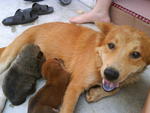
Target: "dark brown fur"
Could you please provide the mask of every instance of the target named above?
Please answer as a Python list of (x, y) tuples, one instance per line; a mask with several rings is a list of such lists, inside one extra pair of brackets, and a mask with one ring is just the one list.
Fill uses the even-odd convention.
[(47, 81), (43, 88), (40, 89), (35, 96), (30, 99), (29, 104), (28, 113), (55, 113), (54, 109), (58, 109), (60, 106), (62, 102), (65, 91), (69, 81), (70, 76), (68, 72), (66, 72), (60, 60), (53, 59), (55, 60), (48, 60), (43, 64), (42, 69), (42, 74)]

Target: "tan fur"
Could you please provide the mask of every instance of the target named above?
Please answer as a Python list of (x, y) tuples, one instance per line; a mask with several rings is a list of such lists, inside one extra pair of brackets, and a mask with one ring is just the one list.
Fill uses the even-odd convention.
[[(132, 74), (136, 73), (137, 71), (141, 71), (144, 67), (150, 63), (150, 54), (147, 49), (150, 44), (150, 39), (146, 35), (135, 29), (131, 27), (127, 26), (118, 26), (111, 24), (106, 23), (96, 24), (102, 29), (102, 33), (94, 31), (94, 30), (76, 25), (57, 22), (45, 24), (30, 28), (21, 35), (11, 44), (3, 51), (0, 57), (0, 73), (7, 69), (7, 68), (11, 62), (16, 56), (20, 50), (25, 44), (32, 43), (36, 44), (39, 46), (46, 57), (46, 59), (57, 58), (61, 58), (65, 63), (67, 69), (71, 74), (71, 80), (64, 97), (64, 101), (60, 113), (73, 113), (76, 104), (81, 93), (86, 89), (100, 82), (104, 76), (103, 75), (103, 69), (109, 65), (113, 66), (119, 70), (121, 74), (118, 80), (120, 82), (122, 82)], [(133, 50), (140, 51), (142, 56), (141, 58), (134, 60), (129, 57), (129, 53), (133, 51)], [(117, 49), (113, 51), (109, 51), (106, 44), (114, 40), (117, 45)], [(111, 95), (111, 92), (105, 95)]]
[[(97, 51), (103, 63), (101, 67), (101, 74), (104, 78), (104, 76), (103, 72), (106, 67), (113, 67), (119, 70), (121, 76), (119, 77), (118, 82), (121, 82), (125, 80), (129, 75), (142, 71), (149, 61), (148, 59), (147, 61), (145, 54), (147, 50), (146, 48), (148, 48), (148, 45), (145, 44), (149, 43), (149, 41), (150, 39), (146, 38), (146, 36), (140, 32), (135, 29), (128, 26), (119, 26), (112, 28), (111, 32), (109, 32), (106, 36), (105, 40), (101, 43), (103, 43), (102, 46), (98, 47), (97, 46)], [(131, 58), (130, 55), (133, 51), (137, 51), (140, 52), (141, 56), (140, 58), (136, 59)], [(111, 50), (109, 49), (107, 44), (110, 43), (110, 42), (115, 44), (115, 49)], [(149, 55), (149, 52), (148, 53)]]

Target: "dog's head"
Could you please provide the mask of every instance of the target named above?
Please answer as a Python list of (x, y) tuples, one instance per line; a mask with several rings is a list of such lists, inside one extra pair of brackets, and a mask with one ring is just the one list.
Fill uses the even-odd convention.
[(100, 73), (102, 77), (102, 85), (105, 91), (111, 91), (116, 88), (119, 87), (119, 84), (126, 80), (129, 77), (135, 74), (136, 73), (141, 72), (149, 63), (150, 65), (150, 54), (149, 50), (150, 44), (150, 37), (147, 36), (143, 33), (136, 29), (129, 26), (119, 26), (108, 23), (97, 23), (97, 25), (101, 30), (103, 33), (105, 38), (104, 39), (98, 46), (96, 49), (96, 53), (97, 53), (99, 59), (101, 59), (101, 62)]

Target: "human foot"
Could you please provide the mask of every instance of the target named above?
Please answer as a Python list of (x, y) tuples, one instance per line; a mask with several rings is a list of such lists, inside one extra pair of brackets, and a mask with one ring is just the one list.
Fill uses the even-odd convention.
[(96, 13), (91, 11), (91, 12), (86, 13), (76, 17), (71, 18), (69, 21), (72, 23), (80, 24), (84, 23), (95, 22), (95, 21), (100, 22), (110, 22), (110, 18), (108, 14), (106, 13)]

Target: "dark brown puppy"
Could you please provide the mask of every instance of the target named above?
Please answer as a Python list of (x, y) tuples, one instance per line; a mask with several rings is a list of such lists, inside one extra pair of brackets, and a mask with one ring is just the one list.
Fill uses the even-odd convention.
[(58, 110), (62, 102), (65, 91), (69, 82), (70, 76), (70, 75), (65, 69), (63, 64), (61, 60), (55, 59), (51, 60), (48, 60), (43, 64), (42, 69), (42, 73), (43, 77), (47, 80), (46, 83), (43, 88), (40, 89), (35, 96), (31, 98), (29, 102), (28, 113), (56, 113), (56, 110)]
[(17, 105), (21, 104), (25, 101), (27, 96), (31, 94), (35, 91), (35, 88), (36, 80), (41, 77), (41, 67), (45, 59), (43, 55), (43, 54), (38, 46), (33, 44), (28, 44), (23, 48), (15, 59), (10, 66), (6, 71), (5, 74), (6, 74), (5, 78), (3, 82), (3, 91), (6, 97), (10, 100), (13, 105)]

